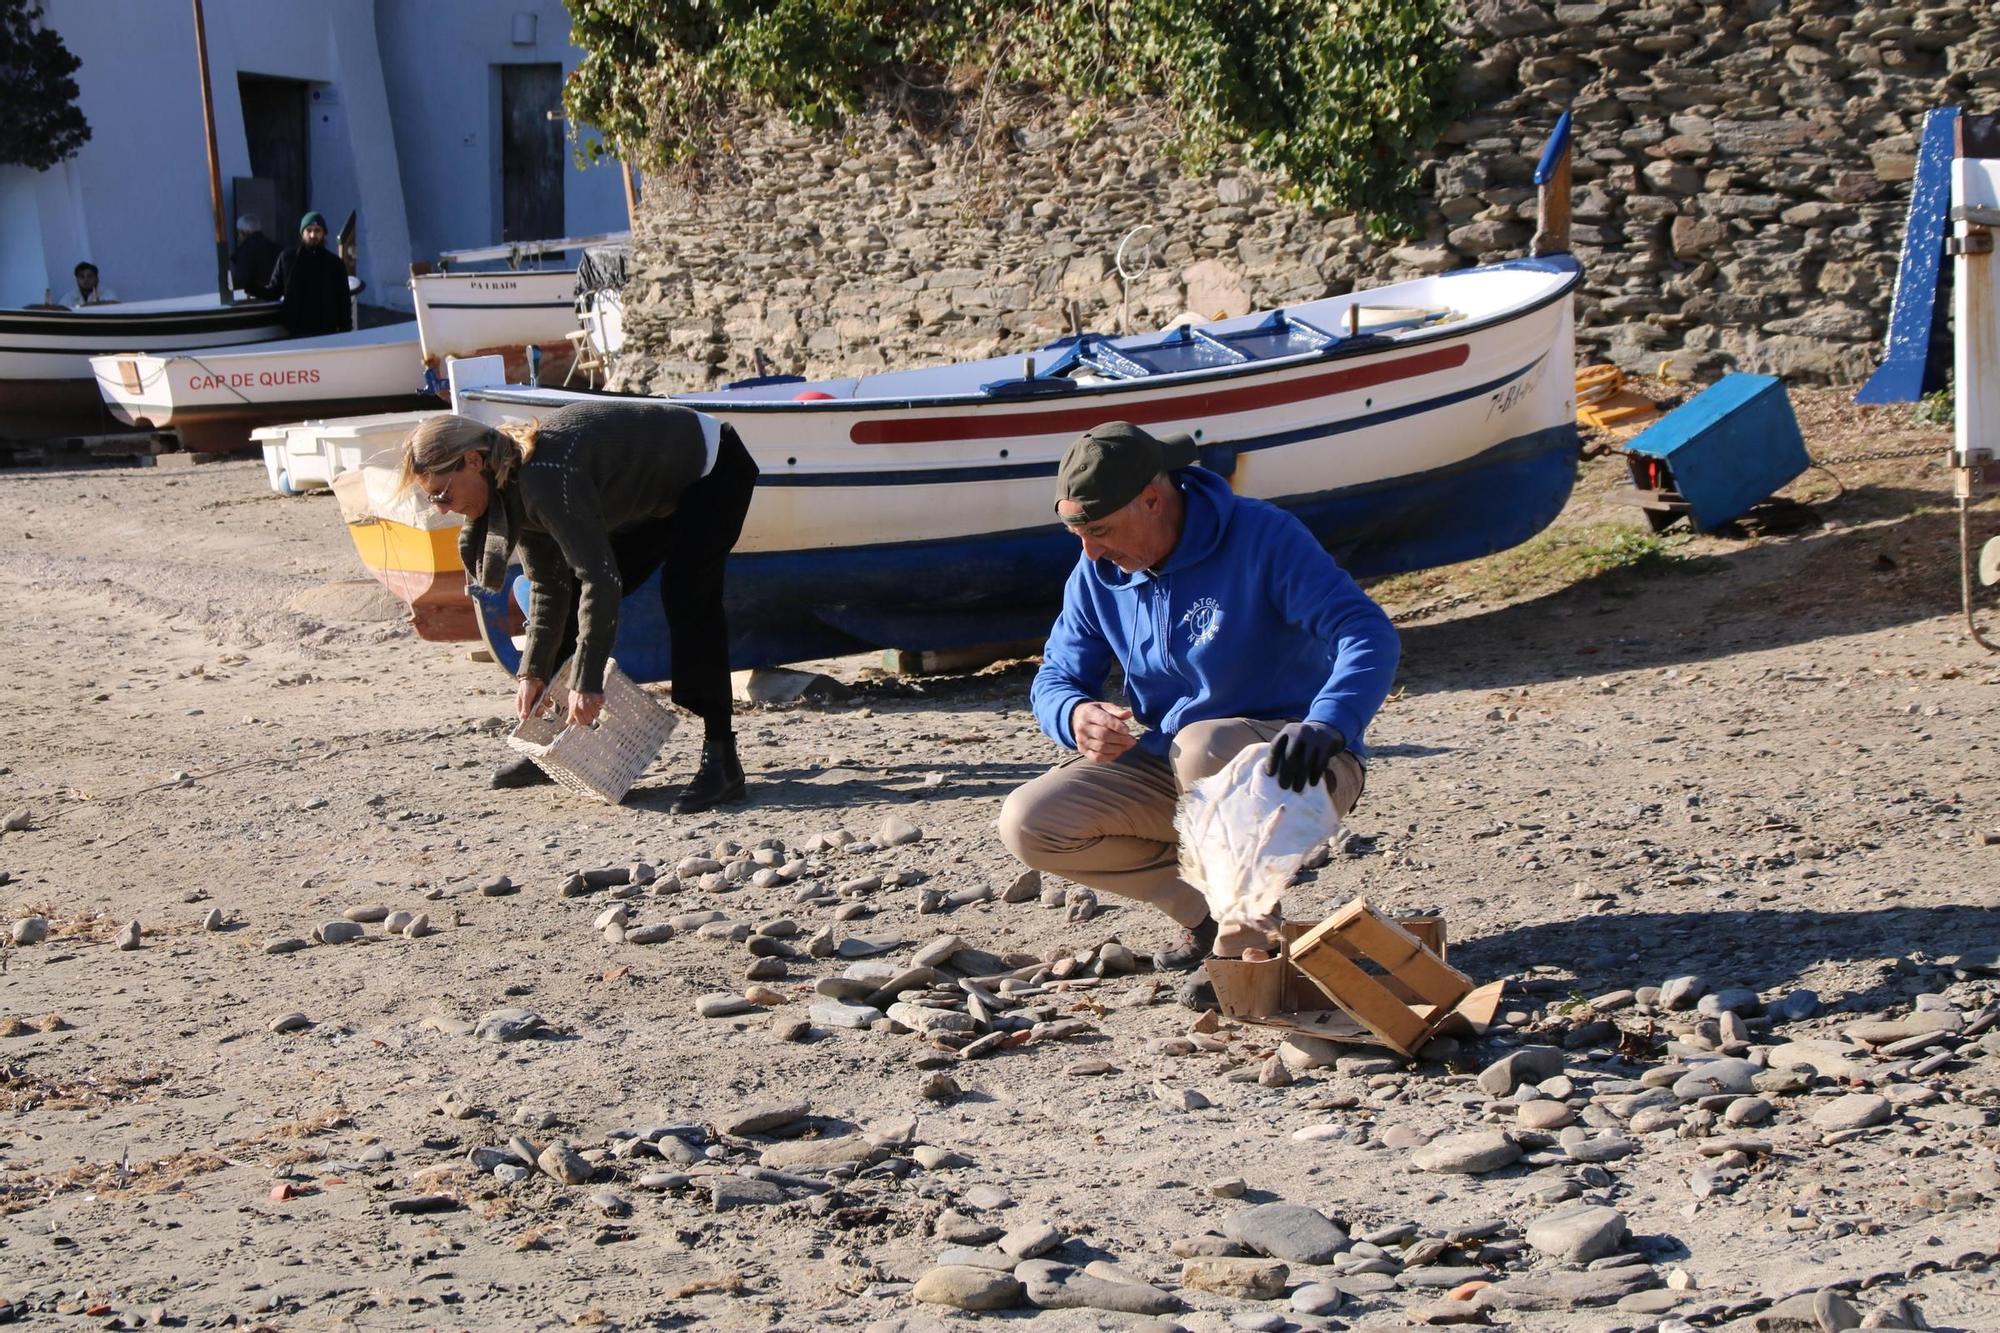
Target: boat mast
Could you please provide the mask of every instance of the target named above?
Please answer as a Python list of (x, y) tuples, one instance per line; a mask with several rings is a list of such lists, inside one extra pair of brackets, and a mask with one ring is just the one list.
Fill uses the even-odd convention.
[(638, 192), (633, 168), (629, 157), (624, 152), (621, 144), (619, 168), (623, 186), (625, 203), (628, 221), (628, 229), (636, 232), (637, 222)]
[(1535, 257), (1570, 252), (1571, 199), (1572, 113), (1566, 110), (1559, 118), (1545, 145), (1533, 176), (1538, 192), (1538, 212), (1537, 227), (1530, 244), (1530, 254)]
[(211, 79), (206, 42), (202, 0), (192, 0), (200, 84), (202, 97), (210, 190), (212, 202), (219, 296), (223, 305), (233, 304), (233, 285), (230, 279), (226, 224), (219, 177), (219, 160), (214, 120)]

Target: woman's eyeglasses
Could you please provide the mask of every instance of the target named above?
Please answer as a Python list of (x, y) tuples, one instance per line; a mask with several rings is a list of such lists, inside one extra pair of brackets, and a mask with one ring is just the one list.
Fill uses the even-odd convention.
[(433, 490), (421, 479), (417, 487), (432, 506), (439, 506), (448, 498), (450, 487), (449, 477), (455, 474), (463, 465), (464, 461), (462, 457), (458, 462), (439, 472), (424, 475), (428, 477), (442, 477), (447, 479), (441, 489)]

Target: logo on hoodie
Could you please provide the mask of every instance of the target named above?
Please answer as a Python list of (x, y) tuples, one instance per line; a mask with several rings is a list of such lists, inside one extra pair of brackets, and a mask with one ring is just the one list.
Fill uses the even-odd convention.
[(1179, 622), (1187, 631), (1190, 649), (1197, 648), (1209, 642), (1219, 630), (1223, 610), (1215, 597), (1203, 597), (1194, 602), (1184, 613)]

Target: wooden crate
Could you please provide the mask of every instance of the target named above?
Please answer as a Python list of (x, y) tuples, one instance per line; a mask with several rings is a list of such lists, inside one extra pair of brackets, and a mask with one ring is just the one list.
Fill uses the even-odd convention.
[[(1259, 963), (1235, 959), (1211, 958), (1205, 966), (1222, 1013), (1230, 1018), (1259, 1019), (1295, 1016), (1302, 1031), (1328, 1027), (1326, 1021), (1318, 1018), (1327, 998), (1320, 987), (1297, 969), (1291, 956), (1299, 940), (1321, 928), (1313, 923), (1285, 921), (1279, 928), (1286, 947), (1282, 955)], [(1440, 916), (1398, 918), (1397, 924), (1442, 958), (1445, 952), (1445, 925)], [(1350, 943), (1336, 939), (1333, 946), (1357, 958)], [(1413, 1003), (1421, 999), (1414, 991), (1397, 991)], [(1390, 978), (1388, 985), (1400, 988), (1400, 983)], [(1349, 1035), (1327, 1031), (1318, 1035)], [(1363, 1030), (1354, 1028), (1353, 1035), (1360, 1035)]]
[[(1298, 937), (1289, 948), (1293, 968), (1384, 1044), (1411, 1056), (1474, 987), (1469, 978), (1449, 966), (1418, 934), (1375, 911), (1364, 899), (1358, 899)], [(1438, 922), (1436, 940), (1442, 946), (1442, 922)]]

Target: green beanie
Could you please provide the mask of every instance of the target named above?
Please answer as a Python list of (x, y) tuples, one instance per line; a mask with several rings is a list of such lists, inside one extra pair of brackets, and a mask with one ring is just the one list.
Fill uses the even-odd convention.
[(317, 225), (326, 230), (327, 225), (323, 215), (317, 211), (308, 211), (302, 217), (298, 228), (301, 233), (310, 226)]

